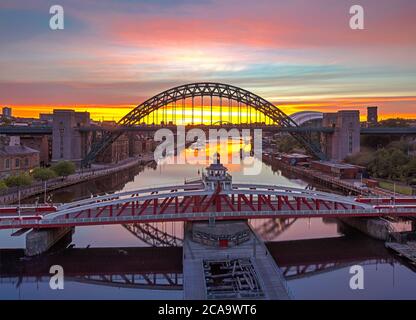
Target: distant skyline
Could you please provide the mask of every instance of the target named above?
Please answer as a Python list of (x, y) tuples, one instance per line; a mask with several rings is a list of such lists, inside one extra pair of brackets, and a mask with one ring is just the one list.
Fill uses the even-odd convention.
[(349, 8), (356, 2), (344, 0), (293, 0), (289, 1), (269, 0), (246, 1), (228, 0), (159, 0), (153, 1), (59, 0), (65, 11), (65, 30), (55, 31), (49, 29), (49, 7), (55, 3), (44, 0), (3, 0), (0, 4), (0, 106), (11, 106), (15, 116), (37, 117), (39, 113), (51, 112), (55, 108), (74, 108), (80, 111), (89, 111), (94, 119), (117, 120), (138, 104), (163, 90), (185, 83), (204, 81), (223, 82), (241, 87), (259, 95), (275, 104), (288, 114), (301, 110), (334, 111), (341, 109), (359, 109), (364, 117), (367, 106), (378, 105), (381, 118), (396, 117), (416, 117), (416, 0), (359, 0), (365, 11), (365, 30), (350, 30), (349, 25)]

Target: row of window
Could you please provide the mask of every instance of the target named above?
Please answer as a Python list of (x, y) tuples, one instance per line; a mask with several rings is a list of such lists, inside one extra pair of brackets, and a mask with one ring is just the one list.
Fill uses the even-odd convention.
[[(20, 168), (21, 164), (21, 159), (17, 158), (15, 160), (14, 158), (15, 164), (15, 168)], [(10, 169), (11, 159), (5, 159), (5, 169)], [(30, 159), (26, 158), (24, 160), (24, 165), (25, 167), (29, 166), (29, 160)]]

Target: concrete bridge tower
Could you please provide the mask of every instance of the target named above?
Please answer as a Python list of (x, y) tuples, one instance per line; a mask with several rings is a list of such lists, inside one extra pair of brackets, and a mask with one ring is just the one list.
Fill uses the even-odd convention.
[(343, 160), (348, 156), (360, 151), (360, 115), (358, 110), (346, 110), (335, 113), (324, 113), (323, 118), (322, 126), (334, 129), (334, 133), (323, 133), (321, 136), (321, 144), (324, 152), (330, 160), (339, 161)]
[(79, 164), (85, 155), (88, 148), (87, 147), (90, 143), (88, 140), (88, 135), (81, 133), (79, 129), (84, 126), (90, 126), (90, 114), (87, 112), (76, 112), (73, 110), (54, 110), (53, 117), (52, 150), (52, 162), (56, 162), (62, 160), (68, 160)]

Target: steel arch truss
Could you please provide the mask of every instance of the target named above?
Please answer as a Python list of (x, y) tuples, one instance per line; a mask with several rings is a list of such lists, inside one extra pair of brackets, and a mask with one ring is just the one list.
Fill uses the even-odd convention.
[[(251, 92), (241, 88), (226, 84), (210, 82), (201, 82), (182, 85), (169, 89), (158, 94), (143, 102), (121, 119), (118, 123), (119, 126), (130, 127), (140, 124), (145, 117), (160, 108), (182, 99), (207, 96), (225, 98), (250, 106), (268, 117), (278, 126), (288, 128), (298, 127), (297, 123), (272, 103)], [(106, 132), (101, 140), (94, 144), (89, 154), (83, 159), (83, 166), (89, 165), (99, 153), (103, 151), (120, 136), (123, 132)], [(319, 146), (312, 141), (311, 132), (290, 132), (290, 134), (310, 152), (317, 157), (325, 160), (325, 156), (322, 152)]]

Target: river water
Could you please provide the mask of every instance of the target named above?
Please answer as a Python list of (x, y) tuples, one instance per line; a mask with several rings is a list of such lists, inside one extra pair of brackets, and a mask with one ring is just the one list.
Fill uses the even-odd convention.
[[(121, 225), (77, 227), (68, 242), (70, 246), (36, 258), (23, 258), (23, 249), (25, 244), (25, 236), (11, 237), (12, 230), (0, 230), (0, 299), (181, 299), (181, 239), (183, 235), (183, 224), (178, 222), (148, 224), (137, 233)], [(416, 272), (385, 249), (383, 243), (369, 238), (343, 225), (335, 219), (314, 218), (293, 220), (265, 219), (249, 221), (266, 243), (284, 274), (294, 299), (416, 299)], [(185, 179), (198, 177), (205, 165), (174, 164), (133, 168), (117, 174), (53, 192), (49, 197), (52, 202), (66, 202), (106, 192), (125, 191), (156, 185), (182, 184)], [(243, 174), (242, 165), (226, 164), (235, 182), (254, 182), (305, 188), (317, 188), (302, 180), (288, 176), (256, 159), (251, 160), (261, 166), (260, 175), (248, 176)], [(48, 268), (54, 264), (63, 264), (70, 275), (66, 274), (63, 290), (50, 290)], [(354, 265), (361, 265), (364, 271), (364, 290), (352, 290), (349, 285), (351, 277), (350, 267)], [(160, 235), (157, 239), (148, 236), (156, 232)], [(179, 246), (159, 248), (167, 244)], [(35, 197), (26, 202), (36, 202)]]

